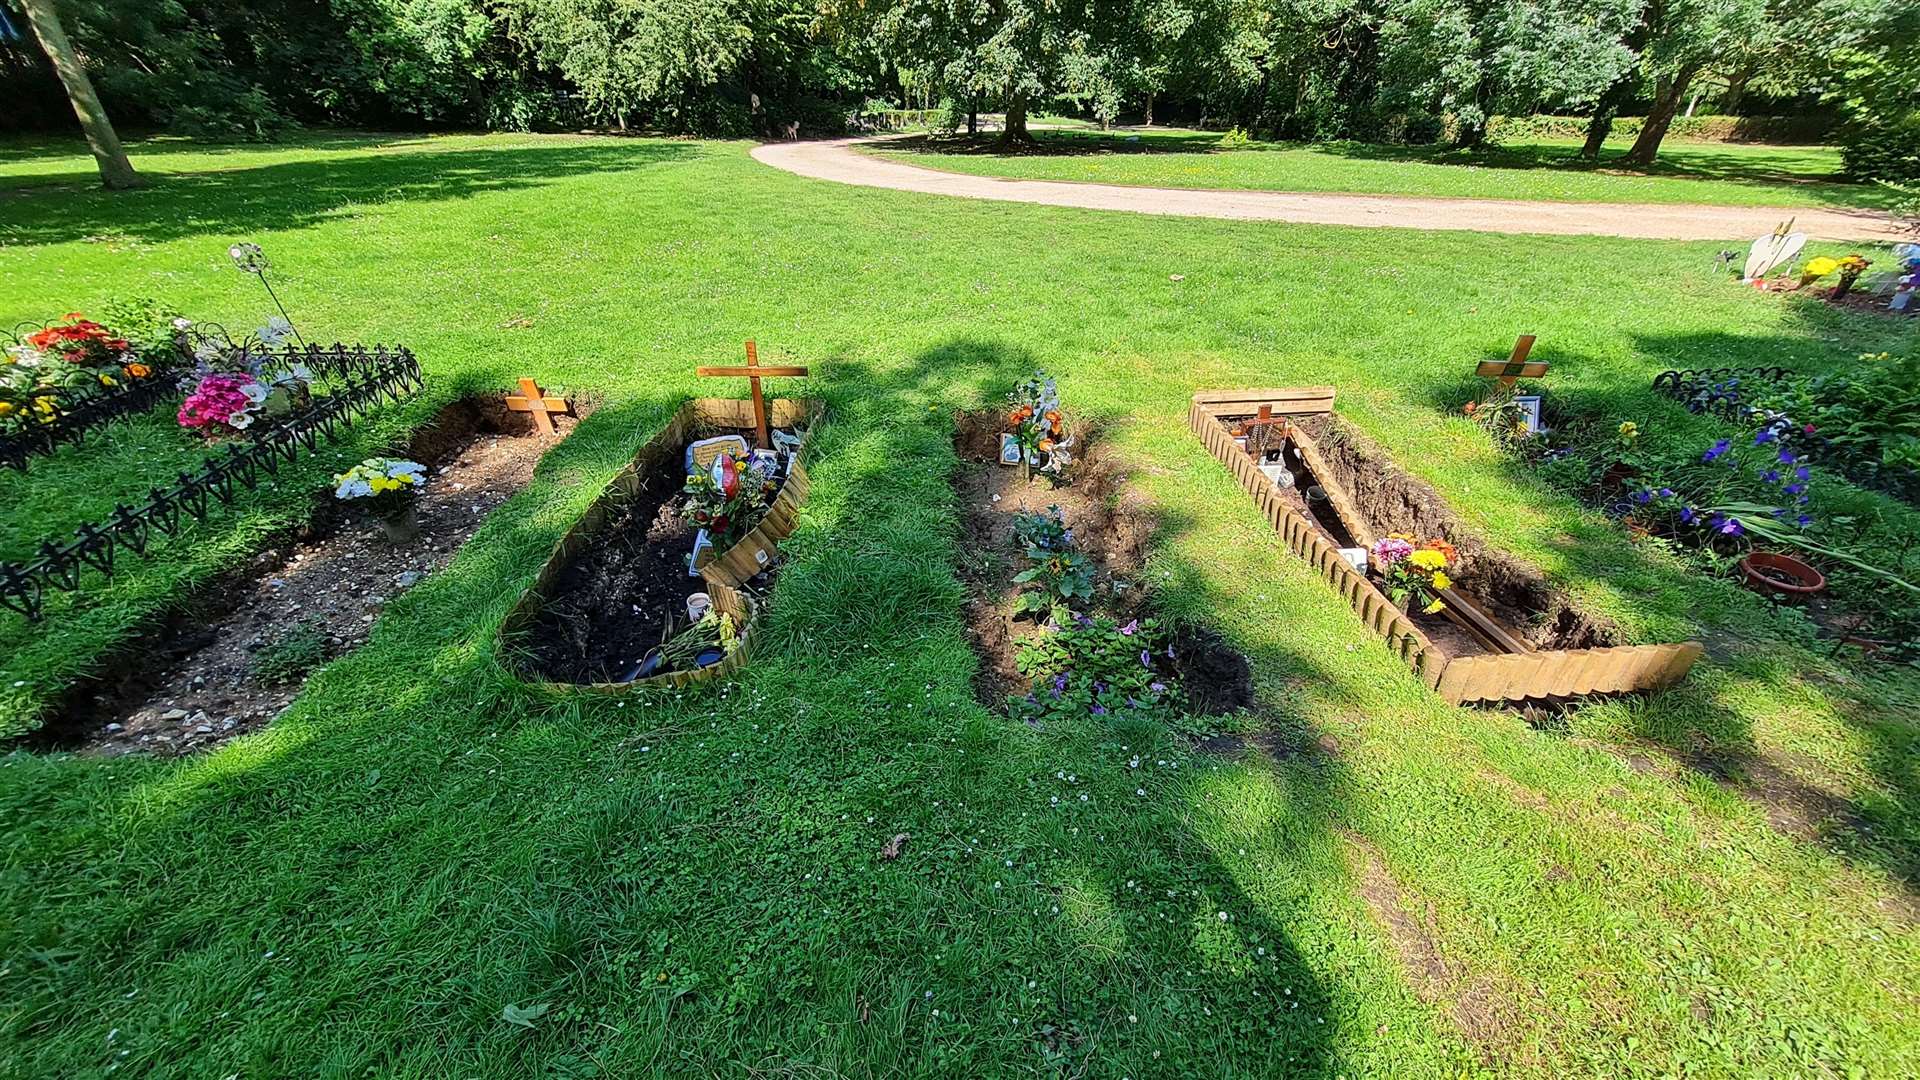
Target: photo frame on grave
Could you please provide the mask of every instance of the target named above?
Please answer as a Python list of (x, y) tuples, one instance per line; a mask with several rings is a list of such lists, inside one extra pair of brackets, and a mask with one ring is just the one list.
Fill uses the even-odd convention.
[(1001, 438), (999, 460), (999, 464), (1012, 466), (1021, 464), (1021, 450), (1017, 436), (1010, 433), (1002, 433)]
[(1542, 396), (1537, 394), (1517, 395), (1512, 399), (1515, 406), (1519, 408), (1525, 420), (1526, 428), (1529, 435), (1540, 435), (1545, 429), (1542, 422)]
[(727, 454), (737, 460), (744, 460), (750, 451), (745, 437), (737, 435), (721, 435), (695, 441), (688, 446), (685, 459), (685, 466), (689, 475), (710, 469), (722, 454)]

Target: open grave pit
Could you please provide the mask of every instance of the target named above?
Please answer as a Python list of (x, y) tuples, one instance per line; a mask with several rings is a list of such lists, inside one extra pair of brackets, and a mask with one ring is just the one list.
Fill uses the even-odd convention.
[[(499, 398), (471, 397), (452, 402), (416, 431), (400, 454), (429, 467), (429, 480), (416, 498), (418, 535), (401, 543), (389, 540), (377, 522), (320, 490), (309, 523), (282, 535), (238, 568), (220, 576), (173, 609), (153, 631), (110, 660), (106, 670), (74, 689), (58, 711), (26, 742), (40, 748), (114, 754), (137, 752), (172, 755), (205, 749), (266, 725), (290, 704), (313, 669), (362, 645), (385, 603), (446, 566), (491, 512), (530, 482), (537, 462), (556, 440), (536, 435), (530, 417), (507, 411)], [(555, 417), (561, 435), (578, 422), (572, 417)]]
[[(745, 402), (703, 398), (690, 401), (637, 455), (562, 540), (507, 620), (501, 635), (514, 665), (529, 677), (548, 685), (617, 689), (656, 679), (678, 682), (730, 672), (743, 659), (755, 600), (769, 591), (779, 570), (778, 541), (786, 536), (809, 487), (802, 459), (805, 444), (823, 412), (817, 402), (772, 401), (772, 431), (801, 441), (801, 449), (779, 455), (778, 489), (765, 513), (741, 539), (725, 552), (707, 551), (695, 573), (689, 564), (701, 527), (689, 517), (682, 496), (689, 475), (685, 465), (690, 445), (731, 435), (753, 448), (758, 436)], [(722, 662), (678, 667), (653, 660), (653, 652), (691, 623), (688, 600), (697, 593), (707, 593), (714, 610), (733, 617), (740, 647)]]

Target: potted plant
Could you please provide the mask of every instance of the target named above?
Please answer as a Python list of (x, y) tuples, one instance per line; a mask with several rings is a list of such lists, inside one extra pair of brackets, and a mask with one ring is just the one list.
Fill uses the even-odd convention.
[(364, 500), (377, 516), (389, 540), (397, 544), (413, 540), (418, 534), (416, 507), (417, 494), (425, 483), (425, 467), (418, 463), (403, 459), (377, 457), (368, 459), (343, 473), (334, 475), (335, 498), (343, 501)]
[(1851, 254), (1838, 261), (1839, 276), (1831, 296), (1835, 301), (1844, 298), (1851, 290), (1859, 278), (1871, 264), (1871, 261), (1857, 254)]

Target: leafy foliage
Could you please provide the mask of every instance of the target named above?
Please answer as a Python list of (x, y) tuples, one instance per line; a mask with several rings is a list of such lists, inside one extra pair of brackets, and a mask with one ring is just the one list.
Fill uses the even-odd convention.
[(1179, 714), (1179, 696), (1172, 668), (1176, 655), (1159, 625), (1152, 619), (1132, 620), (1122, 625), (1109, 617), (1074, 619), (1070, 624), (1050, 629), (1037, 640), (1023, 644), (1015, 660), (1020, 670), (1036, 687), (1027, 697), (1014, 699), (1011, 704), (1014, 715), (1039, 722), (1081, 720), (1090, 717), (1171, 719)]

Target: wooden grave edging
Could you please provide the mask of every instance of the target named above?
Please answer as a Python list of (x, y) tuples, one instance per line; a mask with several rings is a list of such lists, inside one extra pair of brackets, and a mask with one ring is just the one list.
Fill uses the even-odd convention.
[[(815, 399), (776, 399), (767, 403), (772, 427), (790, 427), (803, 420), (807, 425), (788, 477), (763, 521), (726, 552), (702, 561), (699, 568), (716, 612), (732, 616), (739, 631), (735, 649), (715, 665), (688, 671), (673, 671), (634, 681), (582, 684), (539, 681), (534, 684), (555, 691), (612, 692), (647, 686), (680, 687), (731, 676), (748, 662), (757, 633), (757, 608), (741, 585), (770, 564), (779, 541), (791, 533), (811, 487), (801, 463), (817, 425), (825, 415), (824, 403)], [(533, 582), (522, 591), (502, 624), (500, 642), (532, 628), (536, 616), (567, 566), (605, 529), (621, 505), (636, 498), (650, 472), (663, 468), (682, 472), (681, 451), (692, 433), (704, 427), (751, 428), (755, 419), (751, 401), (697, 397), (686, 402), (615, 477), (553, 547)]]
[[(1190, 426), (1212, 455), (1230, 469), (1290, 549), (1313, 567), (1344, 598), (1367, 627), (1387, 640), (1388, 646), (1449, 704), (1555, 698), (1653, 689), (1674, 683), (1686, 674), (1704, 651), (1698, 642), (1531, 651), (1450, 658), (1363, 574), (1351, 566), (1313, 523), (1285, 503), (1248, 454), (1238, 446), (1221, 417), (1254, 413), (1264, 404), (1274, 412), (1304, 415), (1331, 413), (1335, 390), (1329, 387), (1197, 392), (1191, 401)], [(1295, 443), (1357, 541), (1371, 530), (1354, 531), (1354, 524), (1362, 521), (1315, 451), (1309, 438)]]

